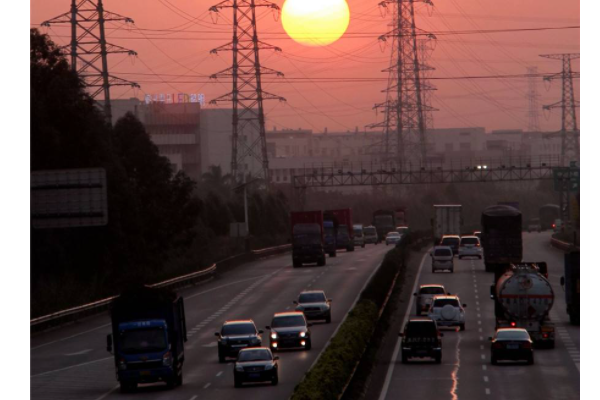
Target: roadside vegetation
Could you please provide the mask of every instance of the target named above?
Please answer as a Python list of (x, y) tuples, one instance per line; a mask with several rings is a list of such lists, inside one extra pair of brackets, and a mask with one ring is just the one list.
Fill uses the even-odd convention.
[[(229, 237), (229, 223), (244, 219), (242, 194), (233, 190), (231, 180), (215, 166), (204, 175), (201, 182), (194, 182), (182, 172), (174, 171), (168, 160), (160, 155), (141, 122), (131, 114), (124, 115), (112, 128), (107, 124), (100, 108), (86, 92), (77, 74), (72, 71), (61, 51), (46, 35), (33, 28), (30, 33), (31, 147), (31, 170), (82, 168), (106, 168), (108, 183), (108, 225), (104, 227), (61, 229), (31, 229), (31, 318), (116, 294), (132, 282), (153, 282), (200, 269), (218, 260), (244, 251), (244, 243)], [(254, 248), (286, 243), (288, 235), (288, 201), (282, 194), (251, 188), (248, 197), (251, 243)]]

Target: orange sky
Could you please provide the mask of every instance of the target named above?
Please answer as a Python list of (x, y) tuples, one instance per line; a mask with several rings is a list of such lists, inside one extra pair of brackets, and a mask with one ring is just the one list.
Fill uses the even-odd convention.
[[(231, 10), (225, 10), (215, 26), (207, 9), (220, 0), (103, 0), (106, 9), (135, 19), (135, 27), (146, 29), (175, 29), (181, 32), (165, 32), (112, 29), (108, 30), (109, 42), (138, 51), (138, 60), (114, 54), (109, 61), (111, 74), (141, 83), (142, 88), (135, 93), (127, 88), (112, 88), (112, 98), (143, 97), (145, 93), (204, 93), (208, 100), (230, 91), (229, 85), (217, 82), (207, 83), (204, 77), (228, 67), (231, 61), (230, 52), (211, 57), (209, 50), (231, 41)], [(261, 52), (261, 64), (281, 71), (289, 78), (367, 77), (387, 78), (381, 71), (389, 64), (389, 47), (382, 50), (376, 38), (389, 30), (390, 16), (383, 18), (377, 5), (380, 0), (348, 0), (351, 18), (347, 34), (334, 44), (321, 48), (303, 46), (288, 38), (279, 22), (275, 22), (270, 11), (260, 12), (258, 25), (260, 39), (283, 49), (283, 53)], [(579, 29), (455, 36), (440, 36), (429, 63), (436, 68), (432, 77), (443, 77), (524, 74), (527, 66), (537, 66), (541, 73), (560, 72), (560, 62), (539, 58), (538, 54), (579, 52)], [(264, 90), (286, 97), (289, 103), (265, 102), (268, 128), (308, 128), (321, 132), (325, 126), (330, 130), (353, 130), (381, 120), (371, 107), (384, 100), (385, 81), (362, 83), (291, 82), (281, 78), (280, 82), (264, 84)], [(440, 110), (434, 114), (434, 128), (481, 126), (489, 129), (527, 129), (527, 79), (505, 80), (436, 80), (432, 105)], [(559, 0), (436, 0), (431, 16), (423, 5), (418, 5), (417, 26), (428, 31), (555, 27), (579, 25), (579, 2)], [(31, 26), (68, 11), (70, 0), (31, 0)], [(560, 81), (547, 87), (539, 80), (540, 104), (554, 103), (560, 99)], [(542, 130), (560, 130), (560, 112), (556, 110), (551, 113), (540, 112)], [(59, 45), (69, 42), (68, 27), (53, 26), (50, 30), (43, 28)], [(576, 97), (579, 93), (579, 81), (575, 80)], [(283, 5), (284, 0), (276, 0), (276, 4)], [(578, 61), (573, 68), (579, 70)]]

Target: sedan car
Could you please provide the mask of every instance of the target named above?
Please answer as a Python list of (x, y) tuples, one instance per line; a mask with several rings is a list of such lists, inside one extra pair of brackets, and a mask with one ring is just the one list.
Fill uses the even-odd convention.
[(263, 347), (258, 348), (244, 349), (240, 351), (234, 367), (234, 387), (241, 387), (246, 382), (269, 382), (273, 385), (278, 385), (278, 363), (279, 357), (273, 355), (270, 349)]
[(436, 322), (438, 327), (460, 327), (461, 332), (465, 330), (465, 310), (466, 304), (461, 305), (458, 296), (445, 295), (447, 296), (435, 296), (429, 310), (428, 316)]
[(226, 321), (223, 325), (220, 332), (215, 332), (215, 336), (218, 337), (218, 358), (221, 363), (225, 362), (227, 357), (236, 357), (241, 349), (249, 347), (260, 347), (262, 344), (262, 330), (258, 330), (252, 320), (235, 320), (233, 321)]
[(284, 312), (280, 313), (276, 313), (273, 318), (270, 326), (265, 327), (271, 331), (270, 338), (270, 347), (273, 352), (283, 348), (300, 348), (306, 350), (311, 350), (311, 333), (309, 329), (310, 325), (307, 322), (302, 312)]
[(296, 306), (296, 311), (304, 313), (305, 318), (309, 320), (324, 320), (328, 323), (331, 323), (331, 299), (328, 300), (323, 290), (313, 290), (311, 291), (304, 291), (300, 293), (297, 301), (293, 301)]
[(413, 294), (416, 298), (416, 314), (419, 316), (424, 312), (428, 311), (433, 299), (437, 295), (449, 295), (444, 286), (439, 284), (426, 284), (419, 287), (419, 291)]
[(483, 259), (483, 253), (479, 237), (472, 235), (474, 236), (461, 236), (460, 241), (458, 252), (459, 259), (466, 257), (475, 257), (479, 259)]
[(385, 240), (386, 245), (390, 245), (391, 244), (395, 245), (399, 243), (401, 241), (402, 237), (403, 236), (399, 233), (395, 231), (393, 231), (388, 233), (387, 234)]
[(410, 318), (404, 327), (404, 331), (399, 333), (399, 336), (402, 337), (401, 346), (401, 355), (403, 364), (408, 363), (410, 358), (424, 358), (429, 357), (434, 359), (437, 364), (441, 363), (442, 357), (442, 340), (443, 334), (439, 331), (435, 321), (428, 318)]
[(494, 337), (490, 337), (491, 345), (491, 363), (496, 366), (499, 360), (525, 361), (530, 365), (534, 363), (533, 347), (533, 343), (526, 329), (519, 328), (499, 328), (496, 332)]
[(439, 245), (442, 246), (446, 246), (451, 247), (454, 255), (457, 255), (458, 253), (460, 241), (460, 236), (456, 235), (444, 235), (441, 240)]

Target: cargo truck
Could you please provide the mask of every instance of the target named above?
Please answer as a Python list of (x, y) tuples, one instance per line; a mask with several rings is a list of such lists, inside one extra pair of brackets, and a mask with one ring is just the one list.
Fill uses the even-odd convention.
[(305, 263), (317, 263), (318, 267), (326, 264), (324, 247), (323, 214), (321, 211), (308, 211), (306, 212), (291, 212), (292, 243), (293, 268), (301, 267)]
[(512, 264), (517, 264), (521, 262), (523, 253), (522, 230), (522, 217), (521, 212), (513, 207), (504, 205), (495, 205), (486, 208), (482, 213), (481, 222), (482, 227), (481, 234), (481, 240), (483, 249), (485, 270), (487, 272), (496, 272), (496, 278), (502, 274)]
[(569, 316), (571, 325), (580, 325), (580, 253), (574, 251), (566, 254), (565, 253), (564, 275), (561, 279), (561, 286), (564, 288), (567, 312)]
[(373, 217), (372, 224), (376, 229), (378, 238), (376, 243), (379, 243), (385, 239), (386, 235), (390, 232), (395, 231), (396, 226), (395, 215), (394, 211), (386, 210), (378, 210), (373, 213)]
[(443, 236), (446, 235), (460, 235), (462, 228), (462, 205), (434, 205), (434, 218), (432, 219), (433, 235), (434, 245), (439, 245)]
[(187, 340), (187, 333), (183, 299), (171, 291), (143, 286), (124, 291), (114, 302), (111, 311), (112, 334), (107, 335), (107, 351), (113, 354), (117, 377), (122, 393), (136, 389), (138, 384), (147, 383), (164, 382), (170, 388), (183, 384), (184, 344)]
[(333, 215), (338, 223), (337, 231), (336, 236), (336, 249), (345, 249), (348, 251), (354, 251), (354, 243), (353, 238), (354, 236), (352, 218), (352, 213), (351, 209), (338, 209), (336, 210), (326, 210), (325, 213), (327, 215)]
[(325, 212), (323, 215), (324, 237), (324, 251), (331, 257), (337, 257), (337, 235), (339, 223), (337, 219), (333, 214)]
[(510, 266), (491, 287), (490, 294), (495, 303), (496, 328), (514, 327), (526, 329), (536, 345), (553, 348), (555, 343), (555, 333), (554, 324), (550, 321), (549, 314), (554, 302), (554, 292), (549, 282), (540, 271), (535, 263), (523, 263)]

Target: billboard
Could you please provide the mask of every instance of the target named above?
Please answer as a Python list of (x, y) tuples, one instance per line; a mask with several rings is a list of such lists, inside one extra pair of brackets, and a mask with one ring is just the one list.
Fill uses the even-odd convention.
[(35, 229), (54, 228), (63, 228), (101, 226), (107, 225), (108, 219), (106, 172), (100, 168), (92, 168), (88, 169), (50, 170), (31, 172), (30, 192), (31, 196), (31, 224)]

